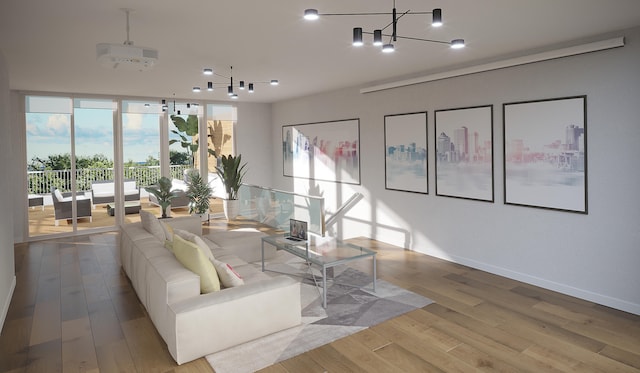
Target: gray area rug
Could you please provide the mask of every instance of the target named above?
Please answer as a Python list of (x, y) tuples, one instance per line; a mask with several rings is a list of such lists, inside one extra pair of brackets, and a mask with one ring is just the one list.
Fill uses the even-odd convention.
[(374, 293), (371, 275), (352, 268), (335, 269), (333, 280), (329, 280), (327, 294), (327, 309), (322, 308), (321, 288), (316, 287), (312, 276), (316, 276), (316, 281), (321, 281), (318, 271), (309, 269), (296, 258), (279, 263), (271, 263), (267, 268), (289, 274), (301, 280), (302, 325), (292, 328), (207, 356), (207, 360), (217, 373), (234, 372), (253, 372), (352, 334), (397, 316), (432, 303), (430, 299), (396, 286), (383, 280), (378, 280)]

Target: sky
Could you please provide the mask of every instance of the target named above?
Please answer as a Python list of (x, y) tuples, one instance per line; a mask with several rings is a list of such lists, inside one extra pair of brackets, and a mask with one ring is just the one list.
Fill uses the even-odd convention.
[[(70, 153), (70, 114), (27, 113), (26, 117), (27, 133), (27, 160), (30, 161), (34, 156), (45, 158), (51, 154), (59, 154)], [(80, 156), (92, 156), (98, 154), (104, 155), (109, 159), (113, 159), (113, 141), (112, 110), (96, 109), (75, 109), (75, 122), (76, 154)], [(148, 114), (124, 113), (123, 118), (123, 145), (125, 161), (143, 162), (150, 156), (159, 159), (160, 146), (159, 141), (159, 116), (155, 114)], [(170, 138), (177, 138), (175, 134), (170, 133)]]

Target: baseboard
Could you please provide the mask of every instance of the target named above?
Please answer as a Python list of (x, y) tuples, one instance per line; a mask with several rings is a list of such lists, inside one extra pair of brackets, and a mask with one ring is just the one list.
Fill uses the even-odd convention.
[(12, 297), (15, 289), (16, 283), (16, 276), (13, 276), (12, 282), (6, 299), (5, 300), (0, 317), (0, 332), (3, 329), (6, 318)]
[(438, 253), (426, 253), (429, 255), (451, 262), (467, 266), (512, 279), (523, 282), (567, 295), (572, 296), (606, 306), (638, 315), (640, 315), (640, 305), (623, 300), (577, 288), (564, 284), (551, 281), (545, 279), (514, 271), (482, 262), (476, 261), (468, 258), (451, 255), (438, 255)]

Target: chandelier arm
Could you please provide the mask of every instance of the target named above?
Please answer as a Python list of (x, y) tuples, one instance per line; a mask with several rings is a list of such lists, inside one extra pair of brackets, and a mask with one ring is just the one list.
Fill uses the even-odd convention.
[[(400, 15), (395, 18), (395, 20), (396, 24), (398, 20), (404, 16), (408, 14), (415, 14), (413, 13), (408, 13), (411, 11), (409, 10), (405, 12), (404, 12)], [(383, 31), (394, 24), (394, 21), (392, 21), (383, 28), (381, 30)], [(390, 13), (388, 14), (392, 14), (394, 13)]]
[(393, 13), (389, 12), (373, 12), (369, 13), (318, 13), (318, 16), (369, 16), (386, 15), (390, 15)]
[[(419, 41), (438, 43), (450, 45), (451, 43), (449, 42), (436, 40), (419, 38), (402, 36), (396, 35), (397, 38), (418, 41)], [(383, 36), (393, 37), (392, 36), (394, 35), (387, 34), (383, 34)], [(367, 34), (371, 34), (373, 33), (366, 32), (362, 32)]]

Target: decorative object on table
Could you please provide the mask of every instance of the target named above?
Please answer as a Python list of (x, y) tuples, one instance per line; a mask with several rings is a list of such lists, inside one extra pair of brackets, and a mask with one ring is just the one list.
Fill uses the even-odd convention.
[(493, 157), (493, 105), (440, 110), (435, 111), (436, 173), (436, 195), (492, 202), (494, 201)]
[(508, 103), (503, 104), (504, 162), (504, 200), (506, 204), (534, 207), (587, 214), (587, 182), (586, 95), (580, 96), (531, 101)]
[(384, 119), (385, 149), (385, 189), (428, 194), (427, 112), (417, 112), (404, 114), (386, 115)]
[(345, 120), (282, 126), (283, 154), (283, 172), (284, 176), (353, 184), (360, 185), (360, 178), (359, 119), (349, 119)]
[(239, 203), (237, 195), (239, 189), (246, 172), (245, 168), (247, 164), (242, 162), (241, 157), (241, 153), (235, 158), (231, 155), (227, 156), (223, 155), (220, 159), (220, 165), (215, 168), (224, 186), (227, 197), (223, 202), (223, 207), (227, 220), (231, 220), (237, 217), (239, 209)]
[(192, 170), (189, 174), (186, 182), (187, 188), (186, 195), (190, 198), (189, 209), (189, 213), (192, 214), (199, 215), (202, 221), (209, 221), (209, 215), (210, 199), (214, 190), (206, 180), (202, 177), (198, 171)]
[(167, 218), (167, 210), (171, 203), (171, 200), (176, 197), (176, 193), (171, 190), (172, 185), (172, 181), (168, 178), (163, 176), (164, 177), (159, 178), (157, 183), (154, 185), (145, 187), (146, 191), (152, 194), (156, 197), (161, 208), (162, 214), (162, 218)]

